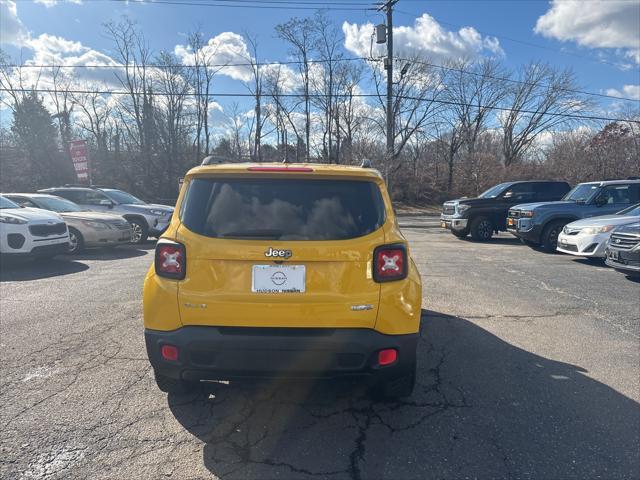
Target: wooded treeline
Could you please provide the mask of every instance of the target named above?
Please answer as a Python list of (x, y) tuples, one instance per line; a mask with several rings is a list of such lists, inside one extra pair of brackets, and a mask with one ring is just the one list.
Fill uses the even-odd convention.
[[(542, 62), (532, 62), (510, 72), (498, 58), (455, 59), (440, 65), (421, 55), (401, 56), (396, 60), (393, 111), (395, 122), (395, 153), (391, 159), (385, 155), (386, 75), (382, 59), (351, 58), (343, 45), (342, 31), (321, 12), (307, 18), (294, 18), (277, 26), (274, 34), (287, 45), (291, 59), (284, 64), (264, 63), (258, 39), (248, 34), (234, 39), (242, 45), (231, 59), (224, 44), (209, 41), (200, 30), (192, 33), (183, 52), (153, 51), (136, 25), (127, 19), (104, 25), (116, 53), (111, 63), (94, 67), (110, 77), (99, 81), (80, 80), (74, 69), (61, 66), (15, 66), (4, 53), (0, 59), (0, 96), (12, 119), (0, 123), (0, 191), (23, 191), (74, 182), (75, 177), (68, 150), (69, 141), (82, 137), (88, 141), (93, 183), (115, 185), (149, 199), (174, 198), (177, 194), (177, 179), (209, 153), (234, 161), (314, 162), (356, 164), (367, 158), (388, 177), (396, 200), (428, 204), (458, 195), (473, 195), (498, 182), (511, 179), (554, 178), (573, 182), (624, 177), (640, 173), (640, 115), (637, 102), (615, 114), (619, 121), (581, 118), (594, 115), (603, 106), (583, 91), (571, 70), (560, 70)], [(222, 75), (237, 80), (236, 98), (220, 95), (219, 81)]]

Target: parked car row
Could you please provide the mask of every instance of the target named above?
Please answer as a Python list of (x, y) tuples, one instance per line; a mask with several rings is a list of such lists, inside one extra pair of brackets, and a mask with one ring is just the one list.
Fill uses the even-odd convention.
[(551, 253), (556, 251), (592, 259), (606, 259), (606, 264), (628, 274), (640, 275), (640, 180), (635, 179), (581, 183), (572, 189), (566, 182), (548, 181), (527, 181), (503, 183), (491, 188), (476, 198), (463, 198), (444, 203), (441, 218), (441, 226), (450, 230), (456, 237), (463, 238), (470, 234), (474, 240), (486, 241), (499, 231), (508, 231), (528, 246)]
[(4, 256), (18, 256), (49, 257), (64, 253), (76, 254), (86, 248), (109, 247), (131, 243), (142, 243), (150, 236), (159, 236), (167, 227), (174, 208), (169, 206), (149, 204), (127, 193), (117, 189), (96, 187), (67, 186), (42, 190), (37, 193), (7, 193), (1, 195), (0, 232), (0, 253)]

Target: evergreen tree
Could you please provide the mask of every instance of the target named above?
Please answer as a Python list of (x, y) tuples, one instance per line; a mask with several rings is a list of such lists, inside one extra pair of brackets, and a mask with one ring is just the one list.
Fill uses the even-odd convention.
[(15, 136), (18, 145), (26, 154), (27, 165), (23, 165), (22, 172), (30, 177), (30, 184), (35, 188), (41, 188), (68, 180), (69, 165), (62, 165), (62, 159), (57, 142), (57, 131), (50, 114), (40, 97), (34, 92), (30, 92), (23, 95), (20, 101), (16, 103), (11, 129)]

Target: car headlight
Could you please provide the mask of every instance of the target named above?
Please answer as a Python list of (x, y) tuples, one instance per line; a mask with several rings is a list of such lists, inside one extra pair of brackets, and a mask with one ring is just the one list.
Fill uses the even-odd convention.
[(596, 227), (587, 227), (580, 230), (580, 234), (592, 235), (609, 232), (610, 231), (616, 226), (613, 225), (604, 225), (606, 226)]
[(521, 211), (520, 214), (521, 218), (522, 217), (530, 218), (534, 216), (534, 211)]
[(472, 207), (470, 205), (462, 204), (463, 205), (458, 205), (457, 208), (458, 213), (462, 213), (461, 214), (468, 210), (468, 209)]
[(83, 221), (84, 224), (88, 227), (92, 228), (96, 230), (107, 230), (110, 228), (106, 223), (94, 221)]
[(28, 223), (28, 221), (17, 217), (12, 216), (0, 215), (0, 223), (13, 224), (24, 224)]
[(636, 244), (630, 251), (634, 253), (639, 252), (640, 252), (640, 242)]
[(150, 210), (150, 213), (153, 215), (159, 216), (163, 216), (167, 214), (168, 212), (160, 210)]

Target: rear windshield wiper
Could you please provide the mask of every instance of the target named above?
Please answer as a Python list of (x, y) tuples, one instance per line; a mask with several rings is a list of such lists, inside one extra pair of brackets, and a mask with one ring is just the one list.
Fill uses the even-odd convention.
[(217, 235), (224, 238), (228, 237), (239, 238), (260, 238), (277, 239), (281, 237), (283, 233), (283, 230), (269, 229), (257, 229), (253, 230), (243, 230), (227, 232)]

